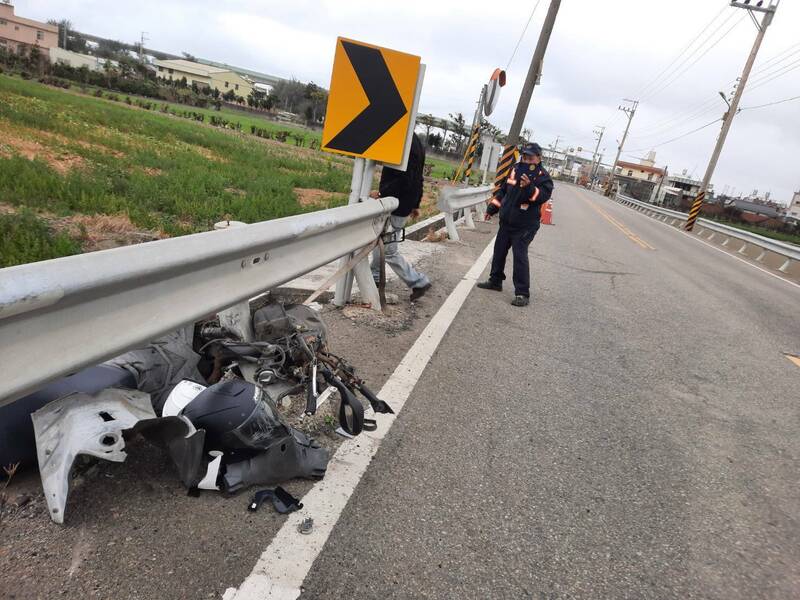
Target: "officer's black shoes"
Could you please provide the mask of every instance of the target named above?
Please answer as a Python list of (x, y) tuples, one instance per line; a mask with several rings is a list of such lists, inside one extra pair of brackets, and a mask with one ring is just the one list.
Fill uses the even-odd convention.
[(510, 302), (513, 306), (522, 307), (529, 305), (529, 297), (521, 295), (516, 295), (514, 299)]
[(417, 300), (423, 296), (431, 287), (432, 283), (428, 283), (420, 287), (416, 287), (412, 289), (410, 297), (410, 301), (413, 302)]
[(496, 291), (502, 291), (502, 285), (495, 282), (490, 279), (486, 281), (477, 283), (478, 288)]

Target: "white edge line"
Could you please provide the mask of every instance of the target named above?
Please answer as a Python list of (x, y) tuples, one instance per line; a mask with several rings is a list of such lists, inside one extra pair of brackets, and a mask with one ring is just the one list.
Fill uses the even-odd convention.
[[(800, 284), (794, 282), (786, 278), (775, 274), (740, 257), (736, 256), (717, 246), (690, 234), (690, 233), (661, 221), (642, 215), (652, 221), (665, 225), (667, 229), (672, 230), (709, 247), (729, 257), (739, 261), (776, 279), (800, 289)], [(607, 199), (610, 201), (637, 214), (642, 214), (613, 200)]]
[[(302, 499), (304, 507), (302, 511), (291, 513), (257, 562), (251, 573), (238, 589), (228, 587), (223, 596), (223, 600), (294, 600), (301, 594), (301, 587), (315, 560), (322, 550), (342, 512), (384, 438), (393, 424), (444, 336), (466, 300), (475, 283), (491, 259), (494, 243), (494, 237), (444, 302), (377, 395), (392, 405), (395, 415), (375, 414), (379, 427), (375, 432), (364, 432), (353, 440), (344, 442), (329, 462), (325, 478), (317, 483)], [(307, 516), (314, 519), (313, 532), (308, 535), (299, 534), (297, 527)]]

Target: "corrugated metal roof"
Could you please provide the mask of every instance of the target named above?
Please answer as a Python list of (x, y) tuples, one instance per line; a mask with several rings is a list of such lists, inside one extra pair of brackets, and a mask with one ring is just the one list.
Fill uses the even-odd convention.
[(175, 60), (154, 60), (155, 65), (180, 71), (208, 77), (212, 74), (230, 72), (230, 70), (201, 64), (186, 60), (180, 59)]

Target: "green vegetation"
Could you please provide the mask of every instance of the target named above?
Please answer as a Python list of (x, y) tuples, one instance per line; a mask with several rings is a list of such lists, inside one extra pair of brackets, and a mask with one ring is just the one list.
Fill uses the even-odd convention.
[(25, 209), (16, 214), (0, 214), (0, 267), (6, 267), (80, 253), (80, 245), (64, 233), (56, 233), (51, 230), (45, 221), (38, 217), (29, 210)]
[[(152, 111), (134, 110), (125, 105), (53, 89), (37, 83), (0, 75), (0, 202), (55, 214), (126, 214), (137, 227), (159, 230), (171, 235), (207, 230), (212, 223), (225, 217), (252, 222), (295, 214), (342, 202), (350, 184), (349, 161), (286, 144), (260, 140), (248, 133), (224, 131)], [(322, 203), (299, 203), (294, 188), (306, 188), (331, 193), (321, 197)], [(274, 125), (263, 119), (252, 118), (262, 128)], [(248, 120), (235, 115), (244, 127)]]
[(796, 234), (777, 231), (763, 227), (752, 225), (739, 221), (736, 222), (724, 219), (720, 219), (712, 216), (705, 216), (705, 218), (756, 234), (773, 239), (800, 245), (800, 235)]
[[(152, 100), (105, 90), (92, 86), (80, 86), (81, 90), (92, 94), (96, 97), (152, 110), (186, 118), (195, 118), (190, 115), (203, 115), (203, 122), (211, 124), (213, 120), (226, 121), (232, 125), (238, 124), (239, 128), (229, 127), (245, 133), (251, 133), (254, 129), (261, 129), (274, 135), (285, 132), (289, 132), (294, 140), (301, 139), (303, 146), (310, 146), (312, 139), (318, 148), (321, 142), (321, 131), (309, 129), (296, 124), (279, 122), (254, 114), (223, 107), (218, 110), (192, 107), (177, 103)], [(55, 82), (59, 80), (47, 80)]]

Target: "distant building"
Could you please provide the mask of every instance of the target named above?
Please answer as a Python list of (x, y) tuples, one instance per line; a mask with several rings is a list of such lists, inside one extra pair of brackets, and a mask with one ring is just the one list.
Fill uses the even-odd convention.
[(114, 67), (118, 67), (118, 62), (95, 56), (82, 54), (70, 51), (57, 47), (53, 47), (48, 50), (51, 64), (60, 63), (78, 69), (85, 66), (90, 70), (97, 71), (103, 71), (107, 62)]
[(14, 14), (14, 7), (10, 4), (0, 2), (0, 49), (18, 53), (22, 49), (29, 49), (33, 47), (38, 47), (46, 51), (53, 47), (58, 47), (58, 26), (19, 17)]
[(726, 204), (734, 207), (743, 212), (743, 217), (748, 214), (762, 217), (765, 219), (778, 219), (781, 215), (780, 210), (776, 207), (748, 200), (738, 198), (729, 200)]
[(659, 185), (663, 182), (666, 170), (655, 166), (655, 152), (652, 151), (638, 163), (618, 161), (615, 171), (615, 178), (618, 188), (625, 194), (642, 201), (651, 201)]
[(181, 59), (176, 60), (155, 60), (154, 65), (157, 69), (157, 76), (168, 81), (179, 81), (184, 78), (189, 86), (195, 84), (199, 87), (205, 87), (218, 90), (222, 95), (232, 90), (237, 96), (248, 97), (253, 90), (253, 82), (227, 68), (211, 66)]
[(792, 220), (796, 222), (800, 223), (800, 191), (794, 193), (792, 200), (787, 209), (785, 215), (787, 220)]

